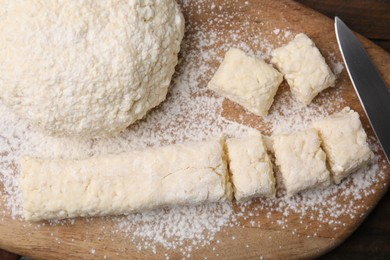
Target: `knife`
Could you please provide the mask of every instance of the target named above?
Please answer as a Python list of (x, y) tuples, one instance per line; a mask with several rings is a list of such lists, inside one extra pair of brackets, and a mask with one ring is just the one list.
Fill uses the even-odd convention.
[(390, 93), (388, 88), (362, 45), (351, 30), (336, 16), (335, 19), (335, 28), (338, 44), (350, 78), (371, 125), (374, 130), (375, 134), (381, 145), (384, 151), (388, 161), (390, 164)]

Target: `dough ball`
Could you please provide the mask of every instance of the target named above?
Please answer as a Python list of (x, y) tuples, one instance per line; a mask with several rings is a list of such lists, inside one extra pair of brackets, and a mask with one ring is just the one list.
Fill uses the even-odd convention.
[(117, 133), (145, 115), (147, 111), (156, 106), (164, 100), (177, 62), (177, 57), (184, 32), (184, 19), (177, 3), (173, 0), (113, 0), (97, 1), (93, 0), (75, 1), (51, 0), (36, 1), (32, 0), (0, 0), (0, 96), (4, 102), (22, 117), (39, 126), (51, 134), (62, 136), (68, 135), (90, 137)]

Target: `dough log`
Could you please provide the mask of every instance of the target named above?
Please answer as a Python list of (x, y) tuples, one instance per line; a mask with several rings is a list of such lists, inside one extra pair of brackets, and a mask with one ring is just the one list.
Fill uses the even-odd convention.
[(25, 220), (36, 221), (47, 219), (60, 219), (74, 217), (116, 215), (173, 205), (185, 205), (231, 200), (232, 196), (232, 189), (228, 179), (227, 167), (223, 147), (224, 140), (222, 139), (193, 144), (189, 143), (149, 149), (121, 154), (89, 158), (82, 160), (42, 159), (26, 157), (21, 160), (22, 179), (21, 180), (23, 207)]

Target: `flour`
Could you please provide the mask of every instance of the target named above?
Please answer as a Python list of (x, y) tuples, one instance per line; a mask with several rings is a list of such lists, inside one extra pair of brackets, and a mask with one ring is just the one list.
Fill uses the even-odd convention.
[[(251, 31), (245, 25), (250, 23), (243, 18), (241, 29), (228, 29), (221, 30), (221, 26), (231, 21), (231, 17), (218, 14), (219, 10), (225, 10), (230, 1), (224, 1), (212, 8), (213, 18), (204, 23), (196, 22), (188, 22), (186, 30), (194, 32), (187, 35), (182, 44), (182, 51), (177, 71), (166, 101), (152, 111), (143, 119), (117, 136), (110, 138), (97, 138), (89, 140), (79, 140), (64, 138), (47, 137), (21, 119), (0, 102), (0, 181), (4, 187), (1, 197), (6, 207), (0, 216), (11, 216), (16, 219), (20, 219), (20, 201), (18, 184), (19, 170), (18, 160), (21, 155), (32, 155), (46, 157), (77, 158), (110, 153), (117, 153), (134, 149), (168, 144), (190, 140), (196, 141), (210, 138), (225, 132), (230, 137), (239, 137), (248, 133), (249, 127), (227, 119), (222, 116), (224, 99), (207, 90), (206, 86), (222, 59), (225, 52), (231, 47), (238, 47), (253, 56), (269, 59), (269, 54), (275, 46), (266, 39), (276, 29), (280, 29), (278, 37), (285, 42), (292, 36), (291, 29), (273, 28), (267, 33), (260, 30)], [(258, 199), (242, 204), (212, 204), (168, 209), (103, 219), (100, 230), (102, 242), (119, 244), (116, 248), (118, 253), (125, 252), (133, 246), (143, 253), (156, 252), (168, 258), (178, 252), (184, 257), (189, 258), (198, 248), (209, 247), (214, 257), (218, 257), (225, 239), (239, 241), (239, 237), (234, 234), (225, 235), (230, 231), (241, 228), (245, 220), (245, 228), (256, 227), (267, 229), (288, 231), (299, 240), (303, 235), (311, 237), (319, 237), (330, 230), (344, 229), (348, 219), (361, 219), (362, 213), (367, 211), (363, 203), (372, 197), (376, 190), (383, 189), (387, 168), (378, 155), (379, 147), (371, 137), (370, 142), (375, 155), (369, 166), (353, 174), (339, 185), (333, 185), (328, 188), (306, 192), (292, 197), (285, 196), (285, 191), (282, 185), (278, 182), (277, 199)], [(342, 97), (336, 80), (336, 88), (320, 93), (309, 106), (304, 106), (292, 96), (286, 88), (278, 94), (268, 116), (264, 119), (263, 124), (269, 125), (270, 129), (265, 134), (288, 133), (304, 129), (313, 121), (324, 117), (348, 105)], [(32, 224), (37, 232), (46, 229), (54, 232), (59, 225), (70, 229), (81, 220), (71, 220), (47, 222)], [(184, 0), (182, 7), (191, 10), (190, 15), (210, 9), (210, 3), (206, 1), (190, 1)], [(337, 75), (335, 68), (342, 69), (341, 62), (325, 51), (324, 56), (330, 57), (332, 70)], [(92, 256), (103, 257), (104, 250), (94, 247), (85, 250)], [(53, 232), (52, 240), (58, 243), (55, 238), (62, 237), (63, 243), (80, 243), (77, 239), (73, 241)], [(95, 223), (96, 219), (86, 219), (86, 224)], [(229, 16), (240, 15), (233, 11)], [(269, 240), (275, 239), (269, 235)]]

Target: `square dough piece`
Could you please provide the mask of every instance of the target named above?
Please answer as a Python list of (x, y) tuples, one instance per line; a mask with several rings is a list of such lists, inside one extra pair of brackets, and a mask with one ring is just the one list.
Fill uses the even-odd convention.
[(244, 201), (256, 197), (274, 197), (275, 193), (275, 180), (273, 172), (273, 167), (264, 145), (261, 134), (255, 131), (248, 136), (248, 137), (240, 139), (229, 139), (226, 141), (228, 157), (229, 157), (229, 166), (232, 177), (234, 196), (237, 201)]
[(280, 169), (282, 174), (282, 178), (288, 195), (292, 195), (296, 193), (316, 187), (325, 187), (331, 184), (330, 174), (326, 167), (326, 155), (320, 146), (321, 142), (317, 132), (315, 129), (308, 129), (308, 130), (288, 135), (279, 135), (274, 137), (274, 147), (276, 162)]
[(289, 85), (293, 94), (297, 97), (297, 99), (306, 105), (310, 104), (314, 97), (316, 97), (318, 93), (327, 88), (335, 86), (335, 77), (329, 67), (326, 63), (324, 58), (319, 51), (311, 39), (301, 32), (291, 42), (284, 46), (276, 49), (272, 53), (272, 58), (271, 60), (283, 74)]
[(210, 89), (227, 98), (241, 105), (251, 112), (259, 116), (266, 116), (272, 104), (278, 88), (283, 79), (282, 73), (280, 73), (270, 65), (259, 59), (247, 56), (244, 52), (238, 49), (231, 48), (226, 54), (222, 63), (208, 85)]
[(358, 113), (347, 107), (340, 112), (316, 122), (312, 125), (318, 130), (322, 141), (322, 145), (327, 155), (329, 164), (335, 183), (340, 183), (342, 179), (366, 164), (370, 161), (373, 155), (367, 143), (367, 136), (360, 121)]

